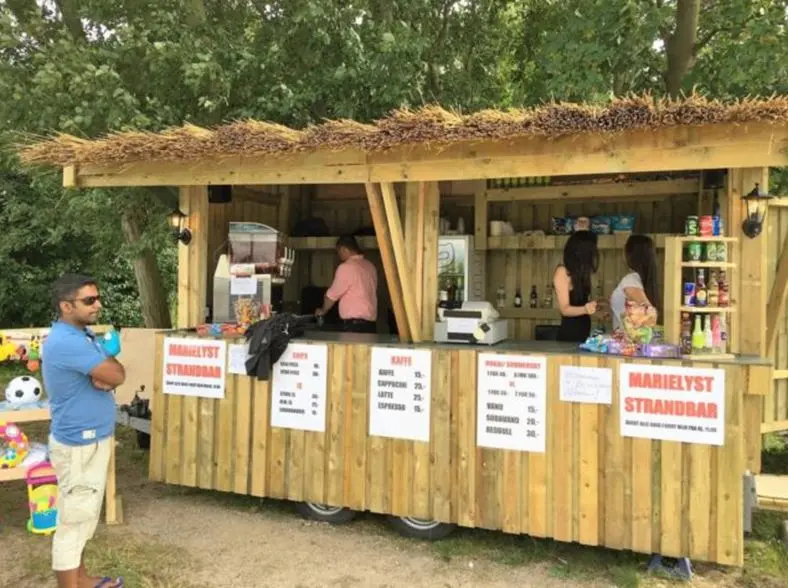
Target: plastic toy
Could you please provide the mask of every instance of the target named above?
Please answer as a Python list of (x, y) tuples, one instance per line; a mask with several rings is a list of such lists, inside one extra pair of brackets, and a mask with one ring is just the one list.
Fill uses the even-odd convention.
[(18, 406), (33, 403), (39, 401), (42, 395), (42, 387), (39, 381), (35, 377), (29, 376), (19, 376), (10, 381), (5, 390), (5, 397), (9, 405), (14, 406)]
[(23, 462), (28, 453), (29, 447), (28, 439), (18, 426), (12, 423), (0, 423), (0, 439), (5, 443), (5, 447), (0, 456), (0, 469), (14, 468)]
[(28, 490), (28, 502), (31, 516), (27, 523), (28, 531), (35, 534), (48, 535), (55, 531), (57, 516), (57, 510), (56, 506), (58, 489), (57, 484), (57, 478), (50, 462), (42, 462), (31, 467), (27, 472), (26, 478)]
[(29, 349), (26, 356), (26, 366), (29, 371), (34, 372), (38, 371), (40, 367), (40, 354), (41, 342), (39, 336), (33, 336), (30, 342)]
[(17, 346), (9, 340), (9, 339), (4, 333), (0, 332), (0, 363), (14, 359), (17, 355)]
[(113, 327), (109, 331), (104, 334), (100, 341), (106, 353), (111, 357), (115, 357), (120, 353), (121, 349), (120, 337), (117, 331)]

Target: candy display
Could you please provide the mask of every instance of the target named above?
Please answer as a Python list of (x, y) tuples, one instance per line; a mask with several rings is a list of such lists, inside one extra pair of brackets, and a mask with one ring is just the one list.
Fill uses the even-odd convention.
[(569, 216), (563, 217), (551, 217), (551, 233), (557, 235), (567, 235), (579, 230), (590, 230), (596, 234), (600, 235), (619, 234), (627, 234), (633, 232), (635, 223), (635, 215), (599, 215), (591, 217), (582, 216), (574, 217)]

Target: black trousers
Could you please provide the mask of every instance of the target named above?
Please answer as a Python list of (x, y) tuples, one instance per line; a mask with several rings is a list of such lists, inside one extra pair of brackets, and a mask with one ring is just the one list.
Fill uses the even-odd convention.
[(376, 323), (374, 322), (362, 319), (342, 319), (342, 329), (344, 332), (363, 333), (371, 333), (373, 334), (377, 332)]

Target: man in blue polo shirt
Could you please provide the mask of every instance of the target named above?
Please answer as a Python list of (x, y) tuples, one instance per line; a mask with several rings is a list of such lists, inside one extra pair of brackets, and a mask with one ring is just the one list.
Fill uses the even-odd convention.
[(93, 537), (99, 518), (106, 484), (115, 424), (115, 400), (112, 391), (125, 380), (125, 369), (115, 358), (120, 349), (116, 336), (107, 343), (95, 336), (87, 327), (96, 323), (101, 306), (97, 282), (86, 275), (66, 274), (54, 283), (53, 291), (58, 317), (44, 343), (42, 351), (42, 374), (51, 409), (51, 430), (49, 440), (50, 459), (58, 479), (58, 519), (52, 545), (52, 565), (60, 588), (116, 588), (123, 585), (122, 580), (88, 576), (83, 563), (83, 551), (87, 541)]

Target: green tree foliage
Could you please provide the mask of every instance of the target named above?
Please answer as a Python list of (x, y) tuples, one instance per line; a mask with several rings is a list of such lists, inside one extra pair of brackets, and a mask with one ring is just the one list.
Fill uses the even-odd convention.
[[(606, 101), (613, 94), (700, 90), (723, 98), (788, 91), (787, 0), (76, 0), (5, 0), (0, 7), (0, 137), (6, 146), (21, 132), (40, 134), (60, 131), (86, 137), (124, 128), (155, 130), (188, 122), (206, 126), (236, 118), (254, 117), (299, 127), (326, 118), (374, 119), (399, 106), (434, 102), (464, 110), (537, 104), (545, 100)], [(162, 313), (149, 308), (168, 304), (174, 287), (174, 246), (167, 235), (163, 217), (175, 199), (149, 190), (63, 191), (55, 174), (23, 171), (6, 147), (0, 168), (0, 325), (43, 323), (50, 317), (45, 285), (62, 270), (80, 268), (95, 272), (105, 283), (112, 320), (121, 324), (162, 323)], [(163, 275), (162, 283), (140, 299), (131, 268), (146, 250), (156, 253), (144, 271)], [(122, 217), (135, 223), (135, 242), (123, 237)]]

